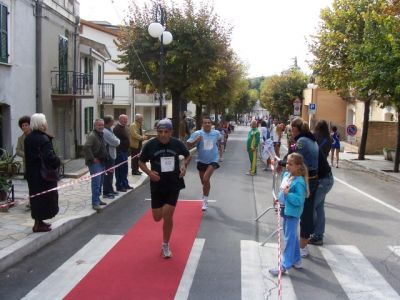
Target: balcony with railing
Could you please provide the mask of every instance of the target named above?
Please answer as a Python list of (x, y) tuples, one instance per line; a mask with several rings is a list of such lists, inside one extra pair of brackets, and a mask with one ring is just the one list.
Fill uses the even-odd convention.
[(90, 74), (81, 73), (70, 71), (51, 71), (51, 78), (52, 98), (53, 100), (69, 98), (94, 98), (93, 89), (93, 76)]
[(115, 85), (111, 83), (99, 83), (98, 86), (99, 92), (98, 101), (103, 104), (112, 104), (114, 100), (115, 96)]

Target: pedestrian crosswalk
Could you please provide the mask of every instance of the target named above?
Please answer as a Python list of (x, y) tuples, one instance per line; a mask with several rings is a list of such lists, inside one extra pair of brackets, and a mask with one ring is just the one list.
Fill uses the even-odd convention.
[[(400, 299), (399, 293), (389, 284), (385, 278), (364, 255), (360, 249), (352, 245), (327, 245), (318, 248), (322, 258), (318, 263), (327, 265), (336, 279), (339, 285), (349, 299)], [(301, 299), (305, 297), (296, 295), (296, 285), (303, 285), (296, 276), (291, 276), (292, 272), (303, 272), (296, 270), (289, 270), (289, 275), (282, 276), (282, 285), (278, 286), (278, 279), (268, 274), (268, 269), (277, 266), (278, 244), (268, 243), (263, 246), (257, 241), (247, 240), (241, 240), (240, 247), (241, 291), (241, 299), (278, 299), (278, 288), (282, 290), (285, 299)], [(97, 235), (80, 250), (26, 295), (23, 299), (63, 299), (108, 252), (113, 251), (113, 247), (119, 242), (122, 236), (116, 235)], [(203, 250), (206, 245), (206, 239), (195, 239), (175, 296), (175, 300), (183, 300), (190, 299), (190, 293)], [(391, 245), (386, 248), (396, 257), (400, 257), (400, 246)], [(302, 273), (292, 273), (297, 275)]]

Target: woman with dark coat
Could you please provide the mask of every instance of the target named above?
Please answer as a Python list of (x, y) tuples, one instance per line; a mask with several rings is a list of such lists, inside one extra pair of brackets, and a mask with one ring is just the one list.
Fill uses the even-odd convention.
[[(26, 174), (30, 196), (49, 190), (53, 188), (57, 187), (57, 181), (47, 181), (42, 178), (40, 170), (41, 170), (41, 156), (46, 166), (56, 168), (60, 166), (60, 160), (55, 153), (52, 143), (52, 139), (53, 137), (46, 133), (47, 129), (47, 122), (44, 114), (37, 113), (37, 114), (32, 115), (30, 125), (33, 131), (25, 138), (24, 147), (26, 163)], [(31, 198), (30, 197), (31, 215), (35, 222), (33, 228), (33, 232), (45, 232), (51, 230), (51, 225), (42, 221), (53, 217), (59, 212), (58, 201), (58, 193), (57, 190)]]

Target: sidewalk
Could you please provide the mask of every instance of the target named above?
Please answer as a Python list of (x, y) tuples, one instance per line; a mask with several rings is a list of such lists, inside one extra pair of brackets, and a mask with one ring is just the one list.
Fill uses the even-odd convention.
[[(391, 180), (400, 183), (400, 173), (393, 173), (394, 165), (393, 161), (388, 161), (384, 159), (383, 155), (365, 155), (365, 160), (358, 160), (358, 148), (355, 146), (345, 142), (340, 142), (344, 144), (344, 152), (339, 154), (340, 161), (344, 161), (356, 167), (372, 173), (382, 179), (387, 180)], [(340, 162), (339, 165), (340, 168)]]

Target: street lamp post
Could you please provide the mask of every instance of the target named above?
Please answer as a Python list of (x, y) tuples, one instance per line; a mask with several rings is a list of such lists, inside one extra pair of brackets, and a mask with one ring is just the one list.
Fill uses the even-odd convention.
[(172, 42), (173, 38), (172, 34), (168, 31), (165, 30), (166, 17), (164, 8), (160, 4), (156, 4), (155, 11), (156, 21), (152, 23), (148, 26), (148, 31), (150, 35), (154, 38), (158, 38), (160, 41), (160, 72), (159, 95), (160, 108), (159, 115), (159, 120), (163, 119), (163, 103), (164, 93), (163, 89), (164, 81), (164, 45), (168, 45)]

